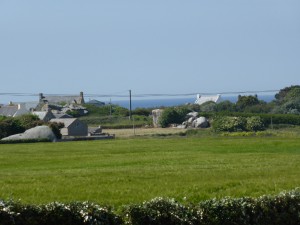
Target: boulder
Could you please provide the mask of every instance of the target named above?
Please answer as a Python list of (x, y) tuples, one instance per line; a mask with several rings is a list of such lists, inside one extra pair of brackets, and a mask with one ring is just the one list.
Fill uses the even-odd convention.
[(38, 126), (27, 130), (23, 133), (12, 135), (1, 140), (11, 140), (28, 139), (48, 139), (51, 141), (55, 141), (56, 139), (56, 137), (52, 131), (48, 126)]
[(187, 127), (187, 125), (183, 124), (181, 125), (177, 125), (176, 128), (182, 129), (186, 129)]
[(191, 112), (189, 113), (188, 113), (186, 117), (189, 118), (193, 117), (194, 118), (198, 117), (199, 113), (197, 112)]
[(207, 119), (204, 117), (201, 117), (197, 118), (197, 119), (193, 121), (192, 126), (192, 127), (199, 128), (205, 128), (209, 127), (209, 123)]
[(192, 124), (195, 119), (197, 119), (197, 117), (190, 117), (187, 122), (189, 123), (187, 124)]

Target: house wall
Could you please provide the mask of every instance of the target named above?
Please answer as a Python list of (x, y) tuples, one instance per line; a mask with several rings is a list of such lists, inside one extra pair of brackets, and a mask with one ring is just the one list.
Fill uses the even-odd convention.
[(87, 136), (88, 132), (88, 126), (84, 123), (78, 120), (74, 121), (68, 128), (68, 135), (71, 136)]
[(70, 135), (69, 134), (69, 132), (68, 128), (62, 128), (60, 131), (61, 135), (66, 136)]

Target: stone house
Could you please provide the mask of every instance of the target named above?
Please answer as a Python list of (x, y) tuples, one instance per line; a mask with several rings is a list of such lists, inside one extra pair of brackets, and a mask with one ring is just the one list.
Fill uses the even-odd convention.
[(0, 109), (0, 115), (2, 116), (13, 117), (22, 115), (27, 114), (31, 113), (30, 112), (26, 107), (25, 104), (19, 104), (15, 105), (11, 103), (10, 104), (6, 106), (2, 106)]
[(61, 118), (59, 119), (51, 119), (50, 122), (63, 123), (64, 125), (64, 126), (60, 131), (63, 136), (87, 136), (88, 134), (88, 125), (76, 118)]
[(85, 103), (84, 98), (83, 92), (80, 92), (79, 96), (64, 96), (52, 95), (44, 96), (43, 93), (40, 93), (39, 96), (39, 101), (40, 103), (49, 104), (62, 104), (60, 103), (69, 104), (76, 104), (80, 105)]

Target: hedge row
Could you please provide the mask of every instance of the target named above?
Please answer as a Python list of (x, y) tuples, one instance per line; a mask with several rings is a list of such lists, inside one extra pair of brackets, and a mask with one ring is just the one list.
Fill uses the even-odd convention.
[(201, 113), (201, 116), (212, 118), (222, 116), (227, 116), (246, 117), (251, 117), (256, 116), (261, 118), (266, 126), (268, 126), (271, 124), (283, 124), (296, 125), (300, 125), (300, 115), (288, 114), (266, 114), (250, 113), (246, 113), (228, 112), (222, 112), (218, 113)]
[(271, 225), (300, 225), (300, 190), (296, 189), (288, 192), (283, 192), (275, 196), (264, 196), (257, 198), (228, 198), (207, 200), (195, 205), (184, 205), (172, 199), (162, 198), (156, 198), (150, 201), (135, 205), (125, 206), (122, 211), (121, 215), (118, 215), (109, 208), (103, 207), (89, 202), (64, 204), (56, 202), (41, 206), (25, 205), (18, 202), (8, 201), (0, 201), (0, 225), (54, 225), (98, 225), (102, 224), (109, 225), (125, 224), (130, 225)]

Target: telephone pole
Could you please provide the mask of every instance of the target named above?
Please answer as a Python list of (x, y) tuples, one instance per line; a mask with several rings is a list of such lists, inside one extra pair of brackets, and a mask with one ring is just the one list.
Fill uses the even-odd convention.
[(132, 103), (131, 94), (131, 90), (129, 90), (129, 101), (130, 99), (129, 104), (129, 118), (131, 121), (132, 117)]

